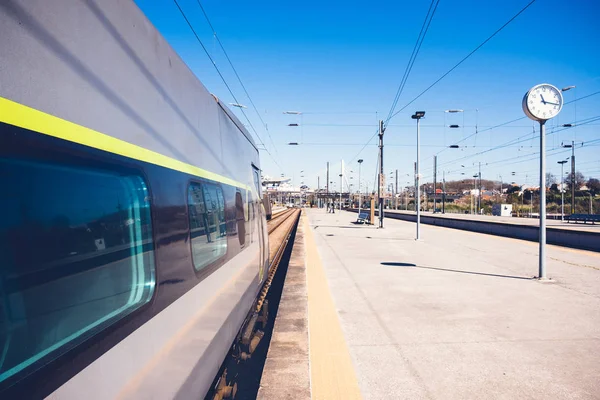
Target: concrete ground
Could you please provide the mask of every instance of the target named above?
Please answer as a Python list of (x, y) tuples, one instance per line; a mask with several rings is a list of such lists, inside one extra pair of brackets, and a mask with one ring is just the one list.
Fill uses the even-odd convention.
[(310, 209), (307, 213), (362, 394), (365, 399), (600, 399), (600, 254), (554, 246), (547, 247), (547, 269), (550, 283), (530, 279), (537, 274), (537, 243), (425, 225), (421, 226), (422, 241), (414, 242), (415, 223), (386, 219), (385, 229), (352, 224), (357, 214), (346, 212), (327, 214), (323, 209)]

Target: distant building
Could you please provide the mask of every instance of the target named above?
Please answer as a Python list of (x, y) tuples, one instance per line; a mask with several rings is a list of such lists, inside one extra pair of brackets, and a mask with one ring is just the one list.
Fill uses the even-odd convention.
[(496, 216), (511, 217), (512, 215), (512, 205), (510, 204), (493, 204), (492, 209), (492, 215)]

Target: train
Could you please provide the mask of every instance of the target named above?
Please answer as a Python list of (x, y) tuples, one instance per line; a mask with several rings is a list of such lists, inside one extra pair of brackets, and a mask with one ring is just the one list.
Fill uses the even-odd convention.
[(0, 212), (0, 398), (102, 399), (115, 398), (199, 399), (206, 394), (268, 274), (268, 238), (262, 194), (259, 152), (251, 135), (229, 109), (203, 85), (132, 0), (2, 0), (0, 10)]

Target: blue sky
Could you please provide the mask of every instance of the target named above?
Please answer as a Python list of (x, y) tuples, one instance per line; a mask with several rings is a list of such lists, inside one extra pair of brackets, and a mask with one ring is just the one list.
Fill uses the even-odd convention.
[[(331, 163), (330, 179), (339, 187), (340, 160), (344, 159), (347, 177), (354, 175), (355, 191), (358, 180), (358, 158), (362, 158), (362, 182), (373, 188), (378, 150), (376, 137), (360, 152), (376, 131), (378, 119), (386, 118), (431, 1), (333, 2), (285, 2), (201, 1), (212, 23), (268, 129), (267, 133), (213, 36), (196, 0), (178, 0), (239, 102), (248, 106), (246, 113), (269, 152), (260, 151), (263, 174), (278, 177), (282, 174), (315, 188), (318, 175), (324, 186), (326, 161)], [(520, 103), (525, 92), (537, 83), (550, 83), (558, 87), (577, 86), (563, 95), (566, 103), (600, 91), (600, 3), (594, 0), (538, 0), (458, 68), (390, 121), (385, 134), (384, 168), (388, 179), (391, 171), (399, 170), (399, 187), (413, 182), (413, 163), (416, 159), (416, 126), (410, 115), (419, 109), (428, 112), (421, 123), (421, 171), (424, 181), (432, 181), (434, 154), (438, 154), (438, 176), (445, 170), (448, 181), (472, 176), (482, 162), (482, 178), (535, 185), (538, 181), (539, 143), (537, 124), (525, 118), (497, 128), (489, 128), (524, 116)], [(524, 7), (531, 0), (441, 0), (396, 109), (406, 105)], [(561, 142), (584, 141), (576, 150), (578, 169), (587, 176), (600, 177), (600, 139), (600, 121), (583, 124), (588, 118), (600, 116), (600, 93), (565, 105), (558, 117), (547, 123), (547, 162), (550, 172), (560, 176), (558, 161), (569, 156), (571, 151), (560, 147)], [(235, 102), (182, 17), (173, 0), (135, 0), (138, 5), (208, 89), (226, 103)], [(561, 124), (581, 122), (581, 126), (559, 130)], [(463, 109), (464, 113), (446, 114), (446, 109)], [(287, 110), (302, 111), (302, 115), (284, 115)], [(460, 141), (461, 149), (446, 148)], [(248, 125), (239, 109), (233, 111)], [(287, 146), (288, 142), (299, 142), (299, 146)], [(447, 126), (452, 124), (461, 126), (455, 130)]]

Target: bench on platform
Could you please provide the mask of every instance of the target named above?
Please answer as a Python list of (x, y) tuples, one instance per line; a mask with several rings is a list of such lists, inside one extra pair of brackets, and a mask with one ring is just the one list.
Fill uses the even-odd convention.
[(600, 215), (588, 214), (573, 214), (564, 218), (569, 222), (573, 221), (577, 223), (578, 222), (582, 222), (587, 223), (588, 221), (595, 225), (596, 221), (600, 223)]

